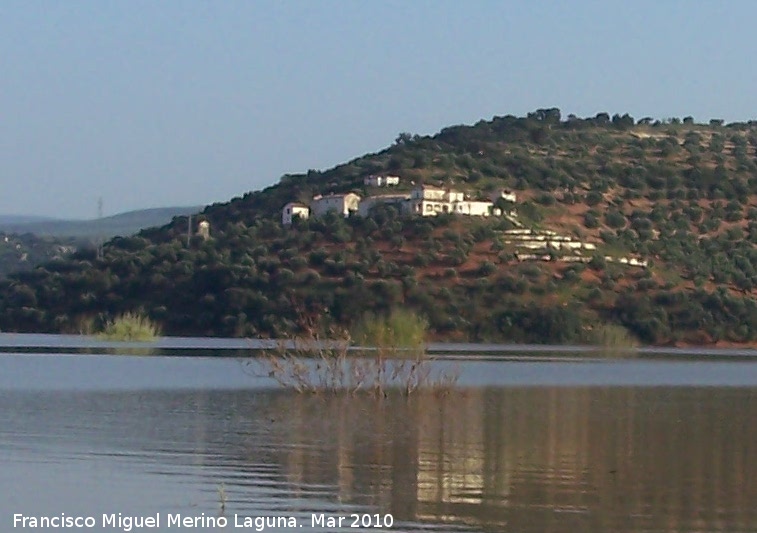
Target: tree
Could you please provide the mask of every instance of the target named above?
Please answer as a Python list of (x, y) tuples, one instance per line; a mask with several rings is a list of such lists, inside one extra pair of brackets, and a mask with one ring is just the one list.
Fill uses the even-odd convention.
[(618, 114), (613, 115), (612, 119), (612, 123), (614, 127), (618, 129), (625, 130), (630, 129), (634, 124), (634, 119), (627, 113), (622, 116)]
[(595, 117), (594, 120), (597, 125), (605, 126), (610, 123), (610, 116), (609, 114), (605, 112), (600, 112), (602, 113), (598, 113)]
[(401, 132), (396, 139), (395, 142), (398, 146), (404, 146), (409, 144), (412, 142), (413, 138), (412, 134), (411, 134), (407, 132)]
[(561, 119), (561, 113), (559, 108), (548, 108), (546, 109), (542, 108), (538, 109), (534, 112), (528, 113), (527, 118), (532, 119), (550, 124), (558, 124)]

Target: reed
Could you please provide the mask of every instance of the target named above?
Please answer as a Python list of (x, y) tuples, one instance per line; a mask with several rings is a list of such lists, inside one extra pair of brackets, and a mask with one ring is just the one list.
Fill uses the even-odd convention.
[(86, 336), (90, 336), (95, 335), (97, 330), (96, 325), (95, 318), (91, 316), (83, 316), (78, 318), (75, 322), (75, 331), (80, 335)]
[(627, 355), (633, 352), (638, 343), (636, 339), (625, 327), (615, 324), (602, 324), (591, 331), (589, 338), (590, 343), (601, 348), (603, 353), (610, 356), (618, 356)]
[(225, 511), (227, 499), (227, 496), (225, 488), (225, 484), (222, 482), (218, 488), (218, 495), (219, 499), (220, 509), (222, 513)]
[(359, 345), (376, 349), (384, 355), (391, 356), (416, 356), (425, 354), (425, 345), (428, 332), (428, 323), (424, 318), (406, 309), (395, 309), (385, 316), (378, 316), (371, 313), (366, 314), (363, 318), (353, 329), (352, 336)]
[(107, 322), (99, 336), (107, 340), (126, 341), (151, 341), (160, 336), (160, 330), (158, 326), (146, 316), (140, 313), (127, 312)]
[(406, 310), (396, 310), (385, 316), (366, 315), (354, 329), (355, 339), (348, 330), (329, 329), (324, 336), (317, 334), (318, 328), (305, 328), (305, 334), (294, 339), (279, 342), (276, 347), (254, 362), (263, 369), (255, 374), (272, 378), (282, 386), (303, 393), (329, 393), (370, 391), (380, 397), (385, 396), (389, 390), (397, 390), (408, 396), (419, 389), (448, 390), (455, 385), (459, 376), (456, 372), (434, 372), (425, 347), (427, 323), (424, 319)]

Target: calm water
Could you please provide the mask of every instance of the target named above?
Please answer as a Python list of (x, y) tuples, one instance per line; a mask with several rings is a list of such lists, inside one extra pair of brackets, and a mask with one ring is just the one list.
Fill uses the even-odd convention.
[(392, 531), (553, 532), (599, 531), (732, 532), (757, 531), (757, 370), (757, 360), (598, 360), (589, 358), (539, 361), (478, 359), (469, 363), (454, 361), (462, 373), (461, 389), (441, 397), (429, 394), (409, 398), (313, 397), (283, 391), (267, 380), (250, 374), (237, 359), (214, 357), (147, 357), (100, 355), (4, 355), (0, 359), (0, 531), (13, 531), (13, 516), (94, 516), (97, 526), (76, 531), (125, 531), (102, 523), (102, 515), (161, 516), (161, 532), (187, 528), (167, 527), (168, 516), (228, 518), (228, 528), (198, 527), (202, 531), (234, 530), (234, 517), (293, 516), (301, 531), (369, 531), (377, 528), (347, 528), (311, 526), (311, 517), (393, 516)]

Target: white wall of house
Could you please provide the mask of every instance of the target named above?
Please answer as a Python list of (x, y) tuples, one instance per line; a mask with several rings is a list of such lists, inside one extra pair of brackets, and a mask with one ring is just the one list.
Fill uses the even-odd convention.
[(434, 187), (422, 186), (412, 190), (411, 197), (414, 200), (428, 200), (442, 202), (447, 201), (447, 191), (444, 189)]
[(462, 192), (452, 190), (448, 190), (446, 196), (446, 200), (451, 203), (462, 202), (464, 201), (464, 193)]
[(364, 178), (364, 184), (368, 186), (380, 187), (385, 186), (394, 186), (399, 185), (400, 181), (400, 177), (396, 176), (387, 175), (387, 176), (376, 175), (372, 175)]
[(324, 196), (320, 196), (314, 197), (311, 203), (311, 212), (314, 217), (322, 216), (329, 211), (334, 211), (346, 217), (352, 212), (358, 211), (360, 200), (360, 196), (353, 193)]
[(416, 200), (411, 202), (412, 208), (411, 212), (421, 216), (435, 216), (441, 213), (450, 213), (471, 216), (490, 216), (493, 205), (491, 202), (479, 201), (445, 202), (447, 201)]
[(488, 216), (492, 214), (493, 203), (488, 201), (466, 200), (463, 192), (425, 186), (427, 187), (416, 187), (411, 193), (411, 198), (408, 204), (410, 213), (422, 216), (435, 216), (441, 213), (451, 213), (472, 216)]
[(303, 204), (291, 202), (284, 206), (282, 213), (282, 223), (285, 225), (291, 225), (295, 217), (307, 219), (309, 215), (309, 208)]
[(493, 203), (488, 201), (463, 201), (456, 204), (457, 212), (471, 216), (490, 216), (493, 207)]

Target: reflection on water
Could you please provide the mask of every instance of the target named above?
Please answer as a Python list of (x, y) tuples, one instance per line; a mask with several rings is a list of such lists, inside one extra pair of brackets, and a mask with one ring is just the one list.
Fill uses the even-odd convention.
[(278, 437), (292, 446), (279, 452), (276, 460), (297, 484), (334, 484), (339, 498), (367, 503), (386, 509), (403, 519), (472, 524), (491, 531), (731, 531), (757, 528), (757, 481), (757, 436), (750, 423), (757, 411), (757, 393), (747, 390), (678, 389), (527, 389), (473, 391), (440, 398), (428, 396), (409, 401), (389, 401), (378, 411), (373, 401), (348, 399), (278, 398), (291, 418)]
[(411, 398), (313, 397), (272, 390), (183, 390), (103, 392), (0, 392), (0, 486), (4, 487), (0, 507), (1, 530), (9, 530), (11, 513), (105, 512), (210, 514), (219, 513), (218, 486), (225, 486), (227, 515), (289, 514), (308, 521), (311, 512), (348, 513), (356, 510), (394, 514), (396, 531), (462, 530), (499, 532), (648, 531), (757, 531), (757, 431), (751, 423), (757, 415), (757, 389), (747, 388), (525, 387), (470, 389), (440, 397), (430, 394)]

